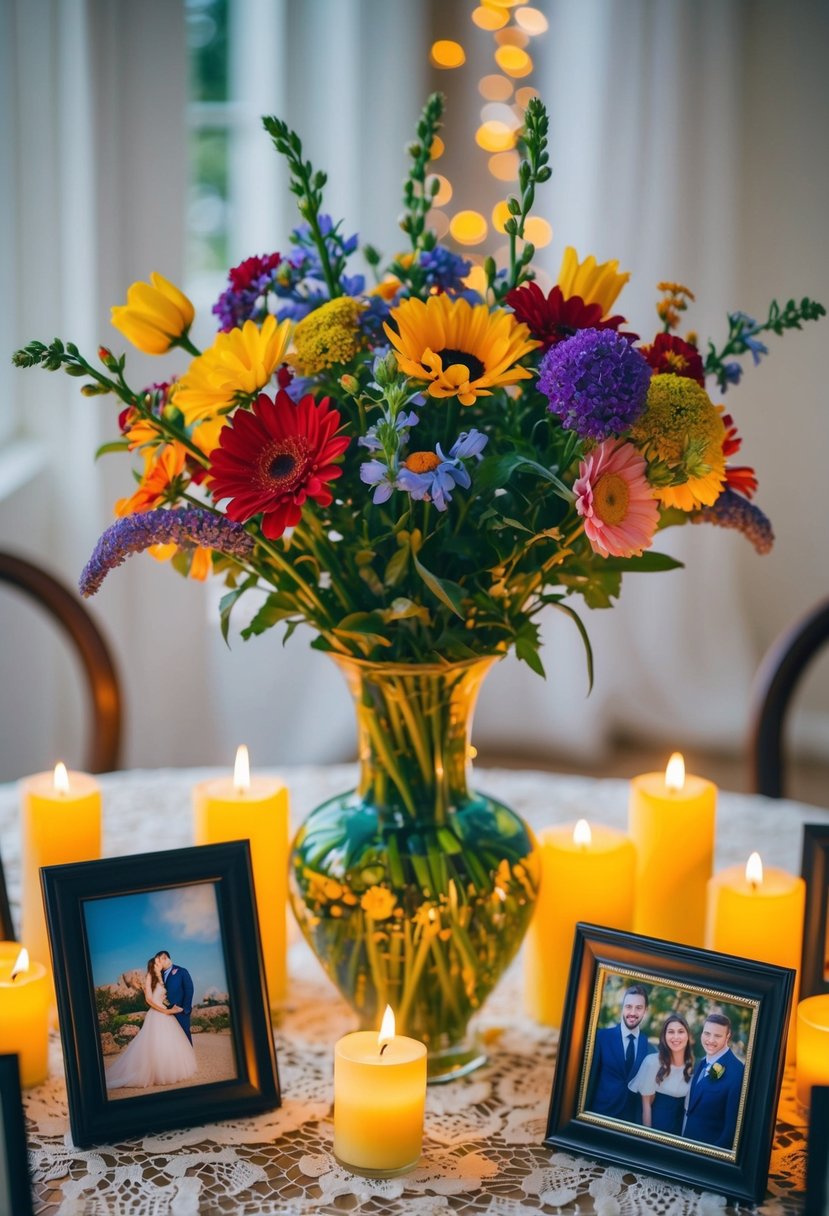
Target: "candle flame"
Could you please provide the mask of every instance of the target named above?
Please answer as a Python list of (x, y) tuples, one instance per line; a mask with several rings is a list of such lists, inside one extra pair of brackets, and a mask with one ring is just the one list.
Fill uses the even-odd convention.
[(745, 879), (753, 886), (762, 885), (764, 879), (763, 866), (759, 853), (755, 851), (748, 858), (745, 869)]
[(672, 792), (679, 792), (684, 788), (685, 782), (685, 764), (683, 755), (678, 752), (674, 752), (671, 756), (667, 765), (665, 775), (665, 781), (667, 789)]
[(575, 846), (587, 847), (591, 845), (592, 841), (592, 833), (589, 824), (586, 819), (582, 818), (576, 822), (573, 831), (573, 842)]
[(53, 787), (56, 792), (62, 794), (67, 794), (69, 791), (69, 779), (66, 765), (61, 761), (55, 765), (53, 780)]
[(12, 981), (16, 979), (17, 975), (28, 971), (30, 961), (27, 949), (23, 946), (14, 964), (11, 975)]
[(385, 1049), (393, 1040), (395, 1036), (395, 1019), (393, 1011), (391, 1007), (387, 1004), (383, 1017), (380, 1030), (378, 1036), (378, 1041), (381, 1056)]
[(236, 793), (244, 793), (249, 791), (250, 787), (250, 772), (249, 753), (246, 745), (240, 744), (237, 749), (234, 766), (233, 782)]

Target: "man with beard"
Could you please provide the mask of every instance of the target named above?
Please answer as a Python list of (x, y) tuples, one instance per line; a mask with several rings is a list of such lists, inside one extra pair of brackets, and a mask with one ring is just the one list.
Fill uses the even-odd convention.
[(628, 1088), (629, 1082), (636, 1074), (643, 1059), (655, 1050), (641, 1028), (647, 1014), (648, 994), (643, 985), (635, 984), (626, 989), (623, 998), (620, 1023), (599, 1031), (596, 1035), (585, 1108), (590, 1112), (641, 1125), (641, 1099)]

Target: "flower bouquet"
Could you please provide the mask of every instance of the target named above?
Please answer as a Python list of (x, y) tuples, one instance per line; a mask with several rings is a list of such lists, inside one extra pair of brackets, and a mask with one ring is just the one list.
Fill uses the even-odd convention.
[(128, 554), (146, 550), (191, 578), (222, 577), (221, 626), (226, 638), (234, 607), (244, 595), (261, 598), (242, 637), (308, 624), (349, 681), (357, 710), (361, 767), (359, 788), (318, 808), (301, 829), (292, 854), (292, 898), (301, 926), (332, 977), (368, 1026), (387, 1001), (396, 1008), (399, 1028), (428, 1042), (434, 1073), (452, 1073), (480, 1059), (466, 1026), (518, 947), (535, 901), (539, 866), (531, 833), (510, 809), (468, 788), (470, 719), (478, 686), (491, 664), (511, 649), (540, 675), (539, 616), (552, 608), (572, 618), (592, 661), (587, 634), (573, 601), (608, 608), (619, 594), (623, 573), (668, 571), (680, 563), (653, 550), (656, 534), (667, 525), (709, 523), (742, 530), (762, 553), (773, 543), (770, 523), (752, 501), (757, 484), (753, 470), (732, 463), (741, 443), (733, 420), (705, 389), (708, 381), (721, 393), (741, 377), (741, 355), (760, 361), (765, 333), (782, 333), (824, 313), (811, 299), (772, 306), (762, 324), (734, 312), (722, 346), (676, 332), (693, 293), (678, 283), (659, 284), (657, 336), (641, 341), (614, 308), (629, 274), (566, 249), (557, 283), (546, 295), (534, 280), (534, 249), (523, 237), (539, 188), (549, 177), (546, 109), (534, 98), (525, 111), (517, 192), (507, 199), (508, 263), (487, 259), (472, 279), (470, 262), (439, 243), (428, 221), (438, 184), (428, 167), (443, 113), (437, 94), (424, 107), (410, 153), (401, 223), (409, 247), (387, 261), (369, 245), (362, 250), (372, 281), (349, 268), (359, 242), (323, 212), (325, 176), (304, 159), (300, 137), (274, 117), (263, 123), (288, 168), (301, 219), (288, 252), (251, 257), (234, 268), (214, 309), (220, 328), (210, 348), (199, 352), (188, 337), (194, 313), (188, 298), (159, 274), (132, 286), (111, 320), (138, 349), (156, 356), (181, 347), (192, 357), (184, 374), (136, 390), (125, 380), (125, 357), (103, 346), (94, 365), (73, 344), (33, 342), (15, 355), (17, 365), (62, 369), (83, 380), (82, 394), (116, 398), (120, 436), (101, 450), (130, 452), (139, 460), (135, 490), (115, 504), (116, 522), (103, 534), (80, 580), (88, 596)]

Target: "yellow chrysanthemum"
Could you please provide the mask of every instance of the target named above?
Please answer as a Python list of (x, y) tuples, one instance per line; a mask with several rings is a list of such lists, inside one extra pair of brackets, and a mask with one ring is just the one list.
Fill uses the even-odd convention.
[(231, 408), (238, 393), (248, 395), (261, 391), (267, 385), (276, 369), (283, 362), (290, 339), (292, 324), (287, 320), (278, 325), (274, 316), (268, 316), (260, 328), (250, 319), (240, 328), (218, 334), (212, 346), (194, 360), (176, 387), (175, 403), (188, 425), (216, 418), (218, 414)]
[(517, 322), (513, 314), (500, 309), (492, 311), (485, 305), (472, 306), (464, 299), (453, 299), (444, 294), (430, 297), (425, 303), (415, 298), (403, 302), (390, 313), (398, 332), (386, 323), (383, 328), (395, 348), (399, 367), (408, 376), (427, 382), (429, 395), (439, 398), (456, 396), (462, 405), (472, 405), (479, 396), (489, 396), (493, 388), (514, 384), (531, 376), (530, 371), (517, 365), (519, 360), (541, 344), (529, 337), (528, 326)]
[(558, 284), (565, 299), (578, 295), (588, 304), (599, 304), (602, 308), (602, 317), (608, 316), (615, 301), (630, 277), (629, 272), (618, 273), (618, 259), (599, 264), (593, 255), (588, 256), (583, 262), (579, 262), (575, 248), (568, 246), (564, 252), (558, 279)]
[(297, 324), (294, 334), (295, 353), (289, 358), (303, 376), (312, 376), (330, 367), (349, 363), (364, 345), (363, 337), (359, 329), (359, 317), (366, 306), (351, 297), (345, 296), (330, 300), (311, 312)]
[(375, 885), (368, 889), (361, 897), (360, 906), (367, 914), (375, 920), (382, 920), (388, 918), (392, 913), (396, 904), (396, 898), (393, 892), (386, 888)]
[(126, 304), (111, 307), (111, 323), (142, 352), (155, 355), (164, 353), (189, 330), (194, 318), (194, 307), (188, 298), (162, 275), (152, 272), (150, 285), (139, 280), (128, 288)]
[(723, 452), (725, 429), (721, 416), (704, 389), (691, 379), (670, 374), (652, 376), (645, 409), (630, 432), (632, 440), (647, 453), (648, 459), (660, 461), (671, 469), (688, 471), (687, 481), (679, 485), (655, 487), (654, 491), (663, 506), (689, 511), (712, 505), (720, 495), (725, 483), (725, 458)]

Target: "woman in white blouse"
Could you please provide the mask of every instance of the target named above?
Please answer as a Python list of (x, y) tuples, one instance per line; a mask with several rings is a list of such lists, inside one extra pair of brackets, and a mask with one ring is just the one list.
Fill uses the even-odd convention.
[(654, 1130), (681, 1135), (685, 1103), (694, 1066), (693, 1044), (688, 1023), (681, 1014), (673, 1012), (666, 1019), (661, 1029), (657, 1050), (645, 1057), (636, 1074), (629, 1083), (629, 1089), (640, 1094), (642, 1099), (642, 1125)]

